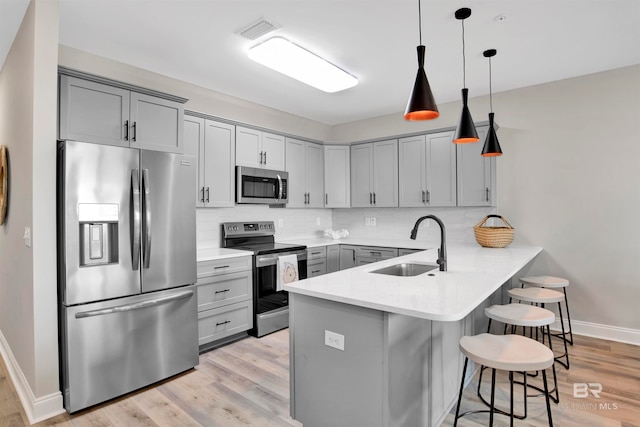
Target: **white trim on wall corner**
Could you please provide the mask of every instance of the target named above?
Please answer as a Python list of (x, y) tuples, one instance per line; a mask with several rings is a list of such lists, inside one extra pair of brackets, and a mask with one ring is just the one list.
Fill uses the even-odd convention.
[[(573, 335), (582, 335), (607, 340), (631, 344), (640, 346), (640, 330), (593, 323), (575, 320), (571, 319)], [(561, 327), (558, 319), (551, 327), (554, 331), (560, 331)], [(568, 330), (568, 325), (565, 318), (565, 330)]]
[(30, 424), (34, 424), (60, 414), (64, 412), (62, 394), (60, 391), (44, 396), (36, 398), (28, 382), (14, 356), (1, 330), (0, 332), (0, 354), (4, 361), (15, 389), (21, 402)]

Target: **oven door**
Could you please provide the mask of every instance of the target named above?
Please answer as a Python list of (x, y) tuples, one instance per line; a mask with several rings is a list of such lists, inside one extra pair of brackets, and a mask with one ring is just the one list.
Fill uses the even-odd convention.
[[(257, 315), (288, 307), (288, 292), (284, 291), (277, 291), (277, 265), (279, 256), (294, 254), (290, 252), (285, 252), (281, 253), (256, 256), (254, 297), (256, 304), (256, 313)], [(306, 251), (295, 252), (298, 260), (298, 276), (300, 280), (307, 278), (307, 260)]]

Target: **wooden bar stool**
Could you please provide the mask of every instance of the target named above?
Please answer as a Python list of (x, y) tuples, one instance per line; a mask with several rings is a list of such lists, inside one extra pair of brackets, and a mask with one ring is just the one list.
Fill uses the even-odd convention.
[[(512, 326), (512, 332), (513, 334), (518, 326), (523, 327), (523, 335), (525, 333), (524, 328), (544, 328), (548, 337), (549, 343), (549, 350), (553, 353), (550, 330), (549, 326), (555, 321), (555, 314), (551, 311), (547, 309), (531, 305), (516, 303), (502, 305), (495, 305), (485, 308), (485, 314), (489, 319), (487, 333), (489, 333), (491, 328), (491, 324), (493, 320)], [(539, 387), (531, 384), (527, 385), (527, 375), (524, 375), (523, 383), (525, 387), (524, 415), (515, 417), (521, 419), (527, 417), (527, 410), (526, 387), (530, 387), (539, 391), (544, 392)], [(555, 403), (559, 403), (559, 393), (555, 365), (552, 365), (552, 370), (554, 382), (554, 389), (547, 393), (551, 394), (555, 392), (555, 397), (551, 397)], [(480, 385), (484, 367), (480, 371), (478, 388), (477, 392), (478, 396), (483, 402), (487, 403), (480, 391)]]
[[(562, 333), (555, 336), (561, 335), (561, 339), (566, 335), (563, 322), (562, 321), (562, 302), (566, 297), (560, 292), (546, 288), (530, 287), (528, 288), (517, 288), (509, 289), (507, 292), (510, 298), (524, 302), (540, 304), (543, 309), (547, 303), (557, 303), (558, 307)], [(556, 356), (556, 360), (567, 369), (569, 369), (569, 357), (567, 347), (567, 340), (563, 338), (564, 348), (564, 354)], [(559, 359), (566, 358), (566, 363)]]
[[(568, 332), (564, 332), (561, 334), (553, 334), (557, 336), (560, 336), (571, 345), (573, 345), (573, 341), (572, 328), (567, 296), (566, 289), (569, 285), (569, 281), (563, 278), (551, 276), (530, 276), (520, 278), (521, 283), (530, 287), (539, 287), (553, 289), (558, 289), (562, 288), (564, 296), (564, 301), (566, 309), (568, 325)], [(564, 320), (561, 316), (560, 321), (564, 327)], [(566, 338), (568, 334), (570, 338)]]
[[(465, 355), (465, 359), (454, 423), (454, 427), (457, 426), (458, 419), (472, 413), (484, 413), (489, 412), (489, 425), (493, 426), (494, 412), (504, 414), (505, 412), (495, 410), (495, 382), (496, 370), (508, 371), (510, 380), (513, 376), (513, 372), (524, 372), (533, 371), (542, 371), (544, 390), (549, 426), (553, 426), (546, 373), (546, 369), (554, 365), (554, 356), (552, 351), (544, 345), (532, 339), (518, 335), (495, 335), (484, 333), (474, 336), (465, 336), (461, 338), (459, 345), (461, 352)], [(477, 363), (492, 369), (491, 396), (490, 410), (478, 410), (466, 412), (460, 415), (460, 409), (464, 386), (465, 377), (469, 359)], [(513, 425), (514, 416), (513, 411), (513, 381), (510, 381), (510, 424)]]

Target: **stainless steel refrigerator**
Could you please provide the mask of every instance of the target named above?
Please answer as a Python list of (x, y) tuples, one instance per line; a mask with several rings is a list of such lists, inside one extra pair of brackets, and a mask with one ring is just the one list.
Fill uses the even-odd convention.
[(145, 386), (194, 367), (198, 362), (197, 309), (195, 288), (196, 268), (195, 203), (191, 195), (196, 181), (195, 158), (182, 155), (62, 140), (58, 150), (58, 277), (61, 377), (65, 407), (71, 413)]

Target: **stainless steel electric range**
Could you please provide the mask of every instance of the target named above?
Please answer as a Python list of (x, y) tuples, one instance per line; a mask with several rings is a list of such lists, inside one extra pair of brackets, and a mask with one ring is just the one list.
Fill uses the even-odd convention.
[(279, 243), (275, 242), (275, 227), (273, 221), (261, 221), (259, 222), (231, 222), (222, 224), (222, 247), (226, 248), (246, 250), (254, 252), (253, 261), (253, 276), (254, 328), (248, 332), (253, 336), (260, 337), (275, 331), (288, 327), (289, 321), (288, 293), (284, 291), (277, 291), (277, 271), (278, 257), (293, 254), (297, 256), (299, 279), (305, 279), (307, 275), (307, 265), (306, 246), (300, 245)]

